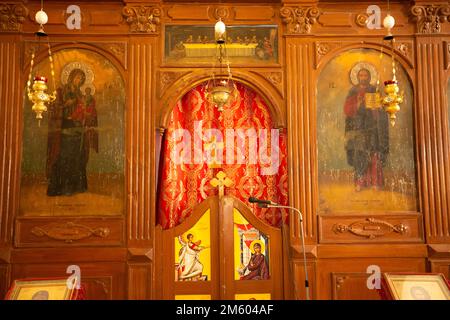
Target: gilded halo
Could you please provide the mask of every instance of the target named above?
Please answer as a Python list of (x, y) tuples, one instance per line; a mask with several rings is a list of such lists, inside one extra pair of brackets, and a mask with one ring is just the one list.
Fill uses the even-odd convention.
[(95, 95), (95, 87), (93, 83), (94, 79), (94, 72), (93, 72), (91, 67), (87, 64), (82, 62), (75, 61), (67, 64), (63, 67), (61, 74), (61, 83), (66, 86), (70, 73), (75, 69), (79, 69), (83, 71), (86, 77), (84, 84), (83, 84), (80, 89), (83, 93), (86, 91), (86, 87), (91, 89), (91, 95)]
[(261, 245), (261, 253), (264, 254), (265, 252), (265, 244), (262, 240), (258, 239), (257, 240), (253, 240), (250, 245), (250, 249), (253, 255), (255, 253), (254, 246), (257, 243)]
[(351, 83), (356, 87), (359, 83), (357, 76), (358, 76), (358, 72), (362, 69), (367, 69), (370, 73), (371, 78), (370, 83), (372, 85), (376, 85), (378, 78), (378, 73), (375, 66), (372, 63), (364, 61), (363, 62), (359, 62), (355, 64), (352, 68), (350, 72), (350, 79)]

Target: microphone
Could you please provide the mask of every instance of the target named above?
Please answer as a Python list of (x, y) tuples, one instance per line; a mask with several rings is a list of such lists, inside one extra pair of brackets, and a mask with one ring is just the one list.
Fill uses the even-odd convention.
[(265, 207), (261, 205), (266, 205), (265, 208), (267, 208), (267, 205), (278, 205), (278, 204), (269, 200), (265, 200), (259, 199), (255, 197), (249, 197), (248, 201), (251, 203), (257, 203), (259, 207), (263, 208)]

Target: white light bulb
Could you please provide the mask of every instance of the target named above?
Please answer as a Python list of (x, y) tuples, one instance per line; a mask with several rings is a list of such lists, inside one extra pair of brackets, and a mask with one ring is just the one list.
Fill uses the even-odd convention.
[(394, 27), (395, 23), (395, 19), (389, 14), (384, 18), (383, 22), (383, 26), (387, 29), (392, 29)]
[(219, 20), (215, 25), (215, 32), (216, 34), (223, 35), (225, 33), (226, 29), (226, 27), (224, 23), (219, 19)]
[(41, 10), (36, 13), (35, 18), (36, 22), (42, 25), (46, 24), (48, 21), (48, 17), (46, 13), (42, 10)]

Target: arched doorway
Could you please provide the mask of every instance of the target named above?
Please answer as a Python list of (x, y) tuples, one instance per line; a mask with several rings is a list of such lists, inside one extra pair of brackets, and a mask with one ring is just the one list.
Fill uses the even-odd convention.
[(280, 227), (283, 222), (283, 212), (273, 209), (249, 208), (247, 199), (251, 196), (268, 199), (280, 203), (287, 204), (287, 169), (285, 133), (281, 130), (273, 128), (270, 112), (265, 101), (257, 92), (238, 82), (239, 96), (231, 106), (220, 112), (204, 98), (204, 85), (200, 85), (187, 92), (174, 107), (168, 127), (163, 137), (158, 198), (158, 221), (161, 227), (159, 252), (157, 261), (161, 299), (279, 299), (283, 297), (281, 232)]

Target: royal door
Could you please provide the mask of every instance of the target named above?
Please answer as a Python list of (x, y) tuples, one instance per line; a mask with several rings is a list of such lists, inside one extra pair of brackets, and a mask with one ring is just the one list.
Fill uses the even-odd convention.
[(161, 299), (212, 299), (241, 300), (254, 299), (258, 300), (269, 299), (283, 299), (282, 252), (281, 230), (259, 220), (243, 202), (231, 196), (216, 196), (208, 198), (195, 207), (194, 211), (184, 222), (173, 228), (160, 231), (161, 239), (160, 273)]

